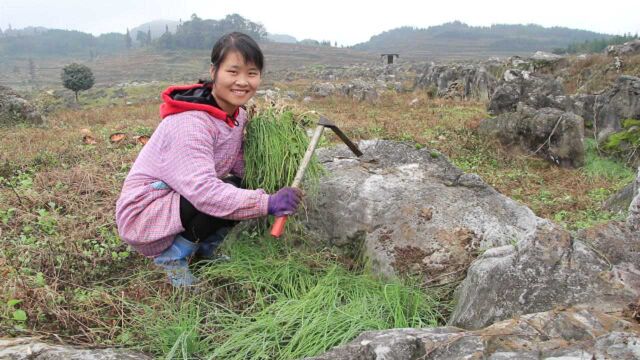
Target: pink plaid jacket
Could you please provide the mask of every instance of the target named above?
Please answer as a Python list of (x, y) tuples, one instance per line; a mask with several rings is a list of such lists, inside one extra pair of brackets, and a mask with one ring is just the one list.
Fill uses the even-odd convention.
[[(238, 126), (234, 127), (204, 111), (187, 111), (168, 116), (164, 118), (138, 156), (124, 183), (121, 194), (116, 204), (116, 221), (120, 237), (145, 256), (155, 257), (171, 245), (176, 234), (184, 231), (180, 219), (179, 200), (181, 194), (200, 211), (216, 217), (237, 220), (253, 218), (267, 215), (268, 195), (262, 190), (244, 190), (223, 182), (219, 179), (230, 173), (242, 177), (244, 172), (244, 164), (242, 146), (243, 133), (247, 120), (246, 112), (241, 108), (237, 118)], [(159, 181), (164, 182), (168, 187), (151, 186)]]

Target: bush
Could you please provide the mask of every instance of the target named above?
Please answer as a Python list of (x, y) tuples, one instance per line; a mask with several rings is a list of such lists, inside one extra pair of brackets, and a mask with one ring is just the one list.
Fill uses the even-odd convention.
[(78, 92), (84, 90), (90, 89), (94, 84), (95, 80), (92, 72), (90, 68), (82, 64), (72, 63), (63, 68), (61, 77), (63, 82), (63, 86), (68, 89), (74, 91), (76, 103), (78, 102)]

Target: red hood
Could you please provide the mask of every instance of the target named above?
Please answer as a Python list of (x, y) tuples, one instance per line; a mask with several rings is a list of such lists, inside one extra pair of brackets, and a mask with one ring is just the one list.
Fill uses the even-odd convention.
[[(163, 119), (170, 115), (193, 110), (203, 111), (220, 120), (225, 122), (232, 128), (239, 124), (236, 119), (239, 113), (238, 108), (232, 116), (210, 103), (204, 96), (210, 94), (210, 91), (207, 91), (207, 84), (194, 84), (192, 85), (170, 86), (161, 95), (163, 102), (160, 106), (160, 114)], [(189, 94), (188, 100), (177, 100), (173, 98), (177, 95), (183, 94)], [(205, 91), (196, 91), (194, 95), (194, 91), (201, 88)], [(211, 100), (215, 101), (211, 96)]]

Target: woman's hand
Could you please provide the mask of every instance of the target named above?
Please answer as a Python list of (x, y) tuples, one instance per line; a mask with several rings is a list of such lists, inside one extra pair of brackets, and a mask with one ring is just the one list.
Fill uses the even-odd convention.
[(300, 189), (291, 187), (280, 188), (275, 194), (269, 196), (268, 205), (268, 213), (277, 217), (294, 214), (302, 198), (302, 192)]

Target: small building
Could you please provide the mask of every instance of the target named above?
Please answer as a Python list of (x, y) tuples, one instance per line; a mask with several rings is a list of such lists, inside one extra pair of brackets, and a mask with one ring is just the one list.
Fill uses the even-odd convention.
[(381, 54), (381, 58), (387, 57), (387, 64), (393, 64), (394, 58), (399, 58), (399, 54), (395, 53), (390, 53), (386, 54)]

